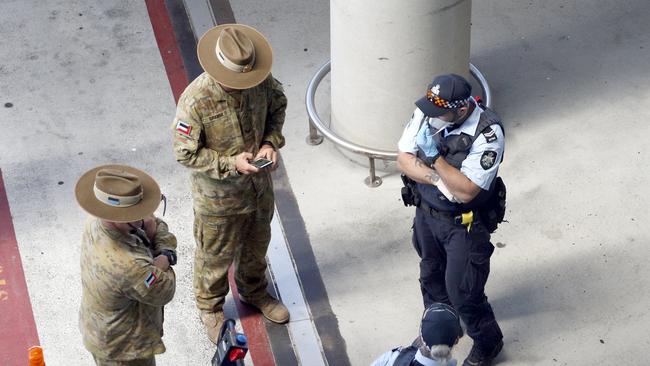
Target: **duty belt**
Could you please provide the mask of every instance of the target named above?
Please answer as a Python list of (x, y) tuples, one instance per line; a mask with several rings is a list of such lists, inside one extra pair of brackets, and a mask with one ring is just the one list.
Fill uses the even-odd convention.
[(443, 220), (454, 224), (463, 225), (467, 226), (468, 232), (471, 228), (472, 224), (474, 220), (474, 215), (473, 211), (469, 211), (465, 213), (458, 213), (439, 211), (429, 205), (425, 202), (421, 200), (419, 205), (417, 207), (423, 210), (427, 213), (434, 218)]

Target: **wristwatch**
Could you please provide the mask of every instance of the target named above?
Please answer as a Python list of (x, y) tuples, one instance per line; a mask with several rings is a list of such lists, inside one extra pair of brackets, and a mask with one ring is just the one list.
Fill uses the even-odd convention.
[(163, 250), (162, 250), (160, 254), (163, 255), (165, 255), (168, 259), (169, 262), (172, 266), (176, 264), (177, 262), (177, 256), (176, 252), (172, 250), (165, 249)]

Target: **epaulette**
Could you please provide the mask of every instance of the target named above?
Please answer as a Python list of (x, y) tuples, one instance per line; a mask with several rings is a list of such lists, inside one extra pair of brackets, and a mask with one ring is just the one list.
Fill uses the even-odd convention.
[(486, 139), (487, 143), (497, 140), (496, 131), (490, 127), (496, 124), (500, 126), (503, 130), (502, 122), (498, 115), (488, 108), (485, 108), (480, 116), (478, 129), (479, 129)]
[(494, 130), (489, 126), (482, 131), (482, 133), (488, 143), (498, 140), (497, 139), (496, 131)]

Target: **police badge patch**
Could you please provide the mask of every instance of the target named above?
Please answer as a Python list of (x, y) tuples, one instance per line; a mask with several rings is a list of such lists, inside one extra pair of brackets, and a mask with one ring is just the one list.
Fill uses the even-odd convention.
[(480, 161), (481, 167), (485, 170), (487, 170), (494, 166), (496, 159), (497, 155), (496, 151), (486, 150), (481, 157)]

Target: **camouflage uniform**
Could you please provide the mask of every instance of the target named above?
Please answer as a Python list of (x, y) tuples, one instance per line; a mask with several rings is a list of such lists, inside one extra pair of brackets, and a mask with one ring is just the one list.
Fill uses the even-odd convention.
[(172, 269), (163, 271), (153, 265), (153, 256), (163, 249), (176, 250), (176, 237), (168, 231), (167, 224), (156, 218), (156, 233), (153, 250), (148, 249), (136, 235), (129, 235), (104, 227), (99, 219), (93, 218), (86, 225), (82, 240), (81, 259), (82, 299), (80, 313), (80, 328), (85, 346), (93, 355), (98, 365), (155, 365), (154, 355), (165, 352), (165, 347), (161, 339), (163, 332), (163, 306), (172, 300), (175, 290), (175, 275)]
[(128, 361), (115, 361), (103, 359), (93, 356), (97, 366), (154, 366), (156, 365), (154, 357), (149, 358), (145, 359), (132, 360)]
[(188, 86), (180, 98), (174, 122), (173, 150), (177, 161), (191, 169), (191, 181), (195, 215), (194, 234), (197, 243), (194, 268), (194, 288), (198, 309), (216, 312), (221, 309), (228, 291), (227, 270), (234, 259), (236, 269), (235, 278), (240, 294), (250, 300), (265, 294), (266, 283), (265, 272), (267, 265), (265, 257), (270, 237), (270, 225), (274, 208), (272, 180), (268, 168), (251, 175), (240, 175), (235, 168), (235, 157), (242, 152), (250, 152), (255, 156), (264, 142), (271, 143), (276, 150), (284, 146), (284, 138), (281, 132), (284, 121), (287, 101), (280, 83), (271, 76), (257, 86), (234, 93), (226, 93), (214, 79), (204, 72)]

